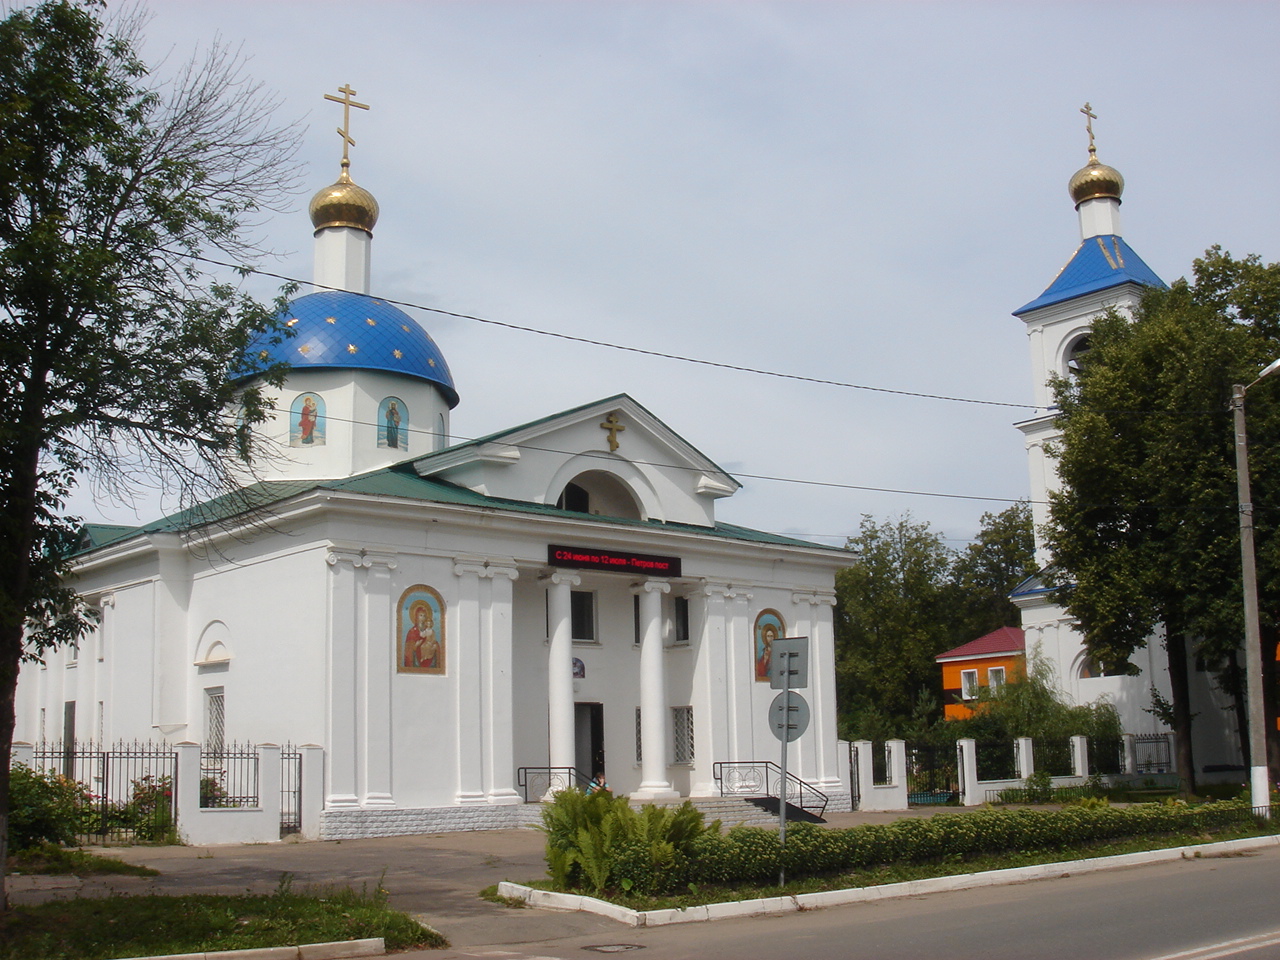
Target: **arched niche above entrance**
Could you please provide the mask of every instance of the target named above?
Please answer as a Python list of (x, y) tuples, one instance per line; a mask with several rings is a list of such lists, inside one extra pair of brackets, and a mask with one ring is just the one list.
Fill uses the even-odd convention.
[(565, 509), (595, 515), (639, 520), (661, 519), (662, 512), (654, 489), (632, 464), (621, 460), (608, 460), (606, 468), (601, 469), (599, 457), (578, 456), (567, 462), (554, 476), (543, 501)]

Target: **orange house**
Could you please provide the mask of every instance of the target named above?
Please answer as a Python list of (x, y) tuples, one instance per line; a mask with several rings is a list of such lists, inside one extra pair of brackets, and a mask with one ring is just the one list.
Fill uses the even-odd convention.
[(942, 667), (944, 702), (944, 715), (946, 719), (966, 719), (974, 714), (967, 702), (977, 699), (980, 686), (998, 689), (1009, 679), (1023, 671), (1025, 667), (1025, 633), (1019, 627), (1002, 627), (977, 639), (938, 655), (935, 659)]

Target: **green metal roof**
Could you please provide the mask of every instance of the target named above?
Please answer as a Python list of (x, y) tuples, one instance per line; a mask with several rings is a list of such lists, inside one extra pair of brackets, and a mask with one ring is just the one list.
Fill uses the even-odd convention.
[(269, 508), (315, 489), (379, 497), (388, 497), (524, 514), (592, 521), (644, 529), (676, 530), (691, 534), (754, 543), (846, 552), (840, 548), (720, 522), (712, 527), (583, 514), (544, 504), (486, 496), (452, 483), (419, 476), (410, 461), (338, 480), (264, 481), (138, 527), (86, 525), (79, 554), (144, 534), (183, 531)]

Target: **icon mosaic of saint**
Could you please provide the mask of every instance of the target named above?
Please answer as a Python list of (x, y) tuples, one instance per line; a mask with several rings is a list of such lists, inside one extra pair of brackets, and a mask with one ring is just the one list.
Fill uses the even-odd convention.
[(325, 407), (323, 399), (314, 394), (308, 393), (295, 398), (290, 407), (290, 446), (320, 446), (325, 444)]
[(397, 672), (445, 675), (446, 638), (445, 631), (445, 602), (439, 593), (427, 585), (416, 585), (403, 592), (398, 605), (397, 656)]
[(765, 609), (756, 617), (754, 629), (754, 660), (755, 680), (769, 683), (773, 642), (786, 635), (785, 623), (777, 610)]

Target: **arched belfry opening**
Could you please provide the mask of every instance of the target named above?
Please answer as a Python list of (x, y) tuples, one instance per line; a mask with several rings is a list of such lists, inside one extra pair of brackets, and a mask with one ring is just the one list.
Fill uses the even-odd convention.
[(557, 499), (556, 506), (561, 509), (587, 514), (639, 520), (644, 519), (638, 501), (626, 484), (613, 474), (599, 470), (581, 472), (567, 483)]

